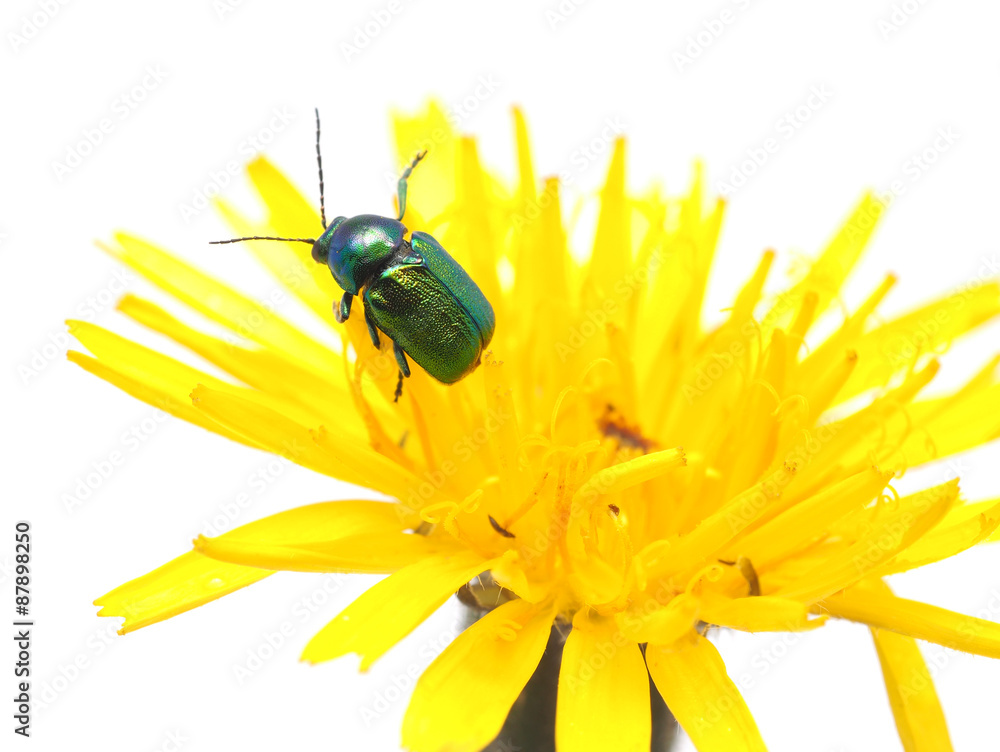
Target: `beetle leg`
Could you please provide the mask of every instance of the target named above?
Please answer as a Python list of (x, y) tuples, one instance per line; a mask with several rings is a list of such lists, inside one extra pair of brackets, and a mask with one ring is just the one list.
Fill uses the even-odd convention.
[(404, 171), (398, 182), (397, 189), (397, 197), (399, 209), (397, 220), (401, 221), (405, 213), (408, 184), (408, 179), (416, 165), (426, 156), (426, 150), (418, 153), (411, 163)]
[(380, 340), (378, 330), (373, 319), (372, 318), (368, 307), (365, 303), (364, 310), (365, 318), (371, 340), (375, 349), (380, 349)]
[(353, 294), (345, 292), (339, 303), (334, 305), (334, 309), (335, 317), (338, 323), (343, 323), (347, 321), (350, 315), (352, 301), (353, 299)]
[(393, 348), (395, 357), (401, 374), (406, 377), (410, 377), (410, 370), (405, 353), (399, 344), (393, 341)]

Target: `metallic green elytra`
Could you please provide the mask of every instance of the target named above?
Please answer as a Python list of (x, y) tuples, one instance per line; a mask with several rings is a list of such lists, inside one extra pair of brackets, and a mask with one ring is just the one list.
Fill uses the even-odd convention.
[(239, 238), (221, 243), (255, 239), (287, 240), (312, 243), (312, 257), (319, 263), (326, 263), (344, 295), (334, 306), (336, 319), (342, 323), (349, 318), (354, 296), (360, 296), (372, 345), (380, 347), (380, 332), (391, 340), (400, 374), (395, 398), (401, 394), (402, 378), (411, 375), (407, 355), (438, 381), (448, 384), (461, 380), (476, 368), (494, 333), (495, 319), (492, 306), (467, 273), (432, 235), (417, 231), (406, 240), (407, 229), (401, 221), (405, 211), (408, 177), (427, 152), (420, 152), (399, 179), (397, 189), (399, 209), (396, 219), (368, 214), (348, 218), (339, 215), (327, 227), (323, 191), (323, 176), (319, 145), (319, 117), (317, 112), (317, 157), (320, 183), (322, 234), (318, 239), (286, 238)]
[(400, 220), (373, 215), (360, 215), (352, 218), (337, 217), (313, 246), (313, 259), (328, 265), (334, 278), (345, 292), (336, 310), (337, 321), (345, 321), (350, 314), (353, 297), (360, 294), (365, 318), (373, 344), (379, 348), (380, 331), (392, 341), (400, 372), (409, 376), (408, 356), (436, 379), (445, 383), (456, 383), (476, 368), (493, 335), (495, 324), (493, 309), (478, 287), (465, 271), (430, 234), (414, 231), (409, 241), (404, 238), (407, 230)]

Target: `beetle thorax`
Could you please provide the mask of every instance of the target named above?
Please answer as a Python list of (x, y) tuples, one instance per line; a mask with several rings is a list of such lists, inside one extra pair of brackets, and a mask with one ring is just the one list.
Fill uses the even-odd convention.
[(345, 292), (356, 294), (398, 256), (406, 231), (405, 225), (395, 219), (368, 214), (349, 218), (337, 217), (314, 244), (313, 257), (318, 261), (327, 263), (334, 278)]

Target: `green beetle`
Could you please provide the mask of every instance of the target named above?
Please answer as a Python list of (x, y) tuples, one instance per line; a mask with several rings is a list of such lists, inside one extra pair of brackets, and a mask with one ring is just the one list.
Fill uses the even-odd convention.
[(313, 260), (327, 265), (344, 294), (334, 308), (337, 321), (342, 323), (349, 318), (354, 296), (361, 296), (367, 326), (374, 347), (380, 346), (380, 332), (391, 340), (399, 371), (396, 399), (401, 395), (403, 378), (410, 375), (408, 356), (441, 383), (452, 384), (464, 378), (480, 364), (482, 354), (492, 340), (495, 324), (493, 308), (470, 276), (430, 234), (415, 231), (407, 241), (407, 229), (401, 220), (405, 212), (408, 177), (427, 152), (420, 152), (399, 178), (397, 189), (399, 212), (396, 219), (368, 214), (348, 218), (339, 215), (327, 226), (319, 138), (319, 116), (317, 110), (317, 159), (319, 171), (321, 216), (324, 231), (318, 239), (265, 237), (257, 236), (220, 241), (216, 244), (258, 240), (275, 240), (311, 243)]

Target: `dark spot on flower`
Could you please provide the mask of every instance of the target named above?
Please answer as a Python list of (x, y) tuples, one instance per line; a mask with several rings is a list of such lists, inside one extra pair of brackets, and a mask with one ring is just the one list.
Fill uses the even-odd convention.
[(617, 440), (621, 446), (640, 449), (644, 453), (648, 452), (657, 444), (652, 440), (643, 436), (638, 426), (629, 424), (623, 414), (611, 403), (606, 403), (604, 414), (598, 419), (598, 429), (607, 437)]
[(488, 516), (488, 520), (495, 531), (504, 537), (508, 538), (512, 538), (516, 537), (515, 535), (501, 526), (492, 516)]

